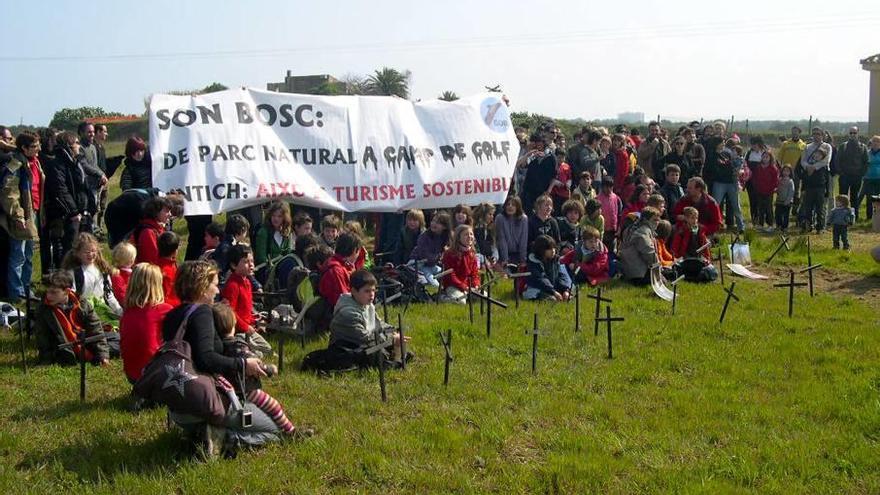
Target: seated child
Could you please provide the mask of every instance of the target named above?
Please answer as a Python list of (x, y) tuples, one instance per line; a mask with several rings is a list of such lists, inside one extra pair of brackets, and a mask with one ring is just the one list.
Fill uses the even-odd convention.
[(693, 207), (685, 207), (683, 211), (684, 223), (679, 223), (676, 227), (672, 242), (672, 251), (677, 260), (675, 264), (676, 274), (685, 276), (685, 280), (699, 282), (707, 282), (715, 280), (719, 274), (711, 262), (711, 252), (709, 248), (696, 252), (709, 243), (703, 227), (698, 223), (699, 211)]
[(293, 218), (293, 228), (295, 237), (311, 234), (313, 222), (312, 217), (307, 213), (302, 211), (295, 214)]
[(576, 195), (579, 197), (582, 203), (587, 201), (596, 197), (596, 191), (593, 187), (593, 179), (591, 173), (588, 171), (584, 171), (580, 173), (577, 186), (572, 193), (572, 198)]
[(104, 318), (116, 323), (124, 311), (112, 291), (111, 277), (118, 271), (104, 259), (99, 243), (93, 235), (84, 232), (77, 235), (71, 249), (62, 262), (62, 269), (71, 271), (74, 282), (74, 289), (79, 300), (90, 300), (94, 309), (100, 312)]
[(435, 280), (433, 276), (441, 271), (439, 264), (440, 259), (444, 250), (449, 243), (452, 229), (452, 220), (449, 214), (445, 212), (439, 212), (434, 215), (430, 223), (430, 228), (421, 234), (410, 256), (410, 260), (414, 262), (417, 269), (424, 278), (424, 284), (439, 287), (439, 281)]
[(355, 271), (354, 264), (360, 252), (363, 243), (360, 238), (352, 234), (344, 233), (338, 237), (334, 255), (323, 265), (318, 290), (319, 294), (328, 304), (331, 309), (342, 294), (350, 292), (350, 274)]
[(340, 233), (340, 218), (333, 214), (328, 214), (323, 217), (321, 224), (321, 240), (331, 248), (334, 248)]
[(593, 227), (589, 226), (584, 228), (582, 242), (574, 249), (562, 257), (560, 261), (567, 269), (576, 284), (588, 283), (592, 287), (609, 280), (609, 262), (608, 251), (602, 242), (600, 231)]
[[(268, 207), (262, 224), (258, 230), (254, 242), (254, 256), (256, 264), (262, 265), (281, 256), (291, 253), (293, 249), (292, 222), (289, 205), (281, 201), (273, 201)], [(265, 283), (265, 275), (258, 278)]]
[(160, 235), (157, 243), (158, 247), (159, 260), (158, 264), (163, 276), (163, 289), (165, 297), (164, 301), (173, 307), (178, 306), (181, 302), (174, 292), (174, 285), (176, 278), (178, 267), (178, 261), (177, 261), (180, 239), (178, 235), (172, 231), (167, 231)]
[(212, 222), (206, 226), (204, 236), (204, 245), (202, 253), (199, 258), (203, 260), (212, 259), (213, 252), (218, 248), (224, 237), (224, 228), (218, 223)]
[(226, 279), (228, 265), (226, 257), (229, 251), (233, 246), (241, 243), (248, 244), (248, 238), (250, 227), (248, 220), (242, 215), (238, 214), (234, 214), (227, 217), (227, 221), (224, 230), (224, 237), (212, 254), (211, 258), (217, 265), (220, 271), (220, 278), (221, 282)]
[(227, 258), (231, 272), (227, 281), (221, 293), (221, 298), (234, 310), (236, 317), (235, 327), (237, 332), (245, 335), (252, 348), (261, 355), (270, 353), (272, 349), (268, 342), (257, 333), (256, 319), (253, 312), (253, 291), (250, 279), (254, 272), (254, 262), (251, 248), (244, 244), (238, 244), (230, 249)]
[(343, 225), (343, 232), (356, 236), (361, 239), (362, 245), (358, 253), (358, 256), (354, 264), (356, 269), (366, 268), (368, 270), (372, 268), (373, 262), (368, 253), (366, 248), (363, 244), (365, 237), (365, 232), (360, 222), (356, 220), (348, 220)]
[(478, 288), (480, 284), (479, 270), (476, 255), (474, 249), (475, 240), (472, 228), (466, 224), (460, 224), (455, 230), (451, 246), (443, 253), (442, 260), (443, 270), (454, 270), (440, 281), (444, 291), (440, 301), (465, 305), (468, 288)]
[(126, 292), (129, 281), (132, 274), (132, 266), (136, 258), (136, 251), (133, 245), (126, 241), (122, 241), (115, 246), (112, 251), (112, 257), (113, 265), (118, 269), (117, 273), (111, 276), (111, 284), (114, 295), (118, 302), (123, 302), (126, 298)]
[(557, 245), (560, 241), (560, 233), (558, 223), (552, 216), (553, 204), (552, 199), (546, 195), (542, 195), (535, 200), (534, 209), (534, 214), (529, 217), (528, 240), (530, 246), (539, 235), (547, 235), (553, 239)]
[(162, 322), (165, 316), (174, 307), (164, 302), (165, 292), (162, 273), (158, 266), (147, 263), (139, 263), (133, 269), (125, 303), (125, 311), (120, 322), (120, 352), (123, 363), (123, 370), (130, 383), (135, 383), (141, 376), (144, 368), (162, 345)]
[(585, 209), (582, 203), (576, 199), (572, 199), (565, 202), (562, 206), (562, 216), (557, 221), (559, 227), (560, 237), (560, 241), (559, 245), (560, 251), (564, 254), (572, 250), (580, 242), (582, 234), (580, 223), (585, 213)]
[(478, 262), (480, 266), (486, 265), (491, 267), (498, 259), (498, 250), (496, 246), (494, 226), (495, 206), (490, 203), (480, 203), (474, 210), (474, 225), (475, 247)]
[(561, 207), (566, 201), (570, 200), (572, 185), (572, 173), (571, 166), (566, 161), (566, 151), (560, 147), (555, 151), (557, 162), (555, 179), (552, 179), (549, 194), (553, 203), (553, 214), (558, 216), (561, 212)]
[(453, 229), (457, 227), (462, 224), (473, 225), (473, 214), (472, 210), (469, 205), (462, 204), (458, 204), (453, 208), (452, 213)]
[(592, 227), (599, 231), (600, 233), (604, 233), (605, 221), (601, 209), (602, 207), (600, 202), (595, 197), (586, 201), (585, 208), (585, 213), (580, 222), (581, 228)]
[(570, 295), (571, 285), (571, 280), (566, 269), (561, 263), (557, 255), (556, 244), (552, 237), (545, 235), (540, 235), (534, 241), (531, 252), (527, 260), (527, 271), (531, 273), (526, 279), (526, 288), (523, 294), (523, 299), (538, 300), (554, 299), (558, 301), (567, 301)]
[[(399, 340), (399, 333), (395, 332), (393, 327), (381, 321), (373, 303), (376, 291), (377, 281), (373, 274), (365, 270), (358, 270), (351, 274), (351, 292), (341, 295), (335, 308), (330, 326), (330, 338), (329, 349), (348, 355), (352, 363), (363, 366), (373, 364), (373, 358), (361, 354), (363, 349), (390, 339), (394, 342), (389, 350), (392, 361), (401, 360)], [(409, 337), (405, 337), (405, 341), (409, 342)], [(411, 354), (407, 353), (407, 359)]]
[(394, 264), (402, 264), (408, 261), (412, 252), (415, 247), (419, 237), (425, 230), (425, 220), (424, 213), (418, 209), (413, 209), (406, 212), (405, 224), (403, 228), (400, 232), (396, 250), (391, 258)]
[[(233, 310), (227, 305), (221, 303), (212, 305), (215, 327), (223, 342), (223, 354), (229, 357), (246, 359), (255, 357), (259, 357), (259, 353), (253, 351), (247, 341), (241, 334), (236, 334), (236, 316)], [(259, 378), (247, 377), (244, 384), (246, 400), (252, 403), (268, 415), (284, 434), (294, 436), (311, 436), (314, 432), (308, 428), (297, 429), (284, 412), (280, 403), (262, 389), (262, 384)], [(270, 377), (278, 373), (276, 366), (261, 364), (263, 371)], [(239, 383), (240, 377), (227, 375), (226, 379), (231, 383), (235, 384)]]
[(674, 260), (674, 256), (667, 246), (671, 238), (672, 232), (673, 231), (671, 223), (666, 220), (661, 220), (658, 224), (655, 232), (656, 236), (656, 249), (658, 258), (662, 268), (669, 268), (673, 266)]
[[(665, 167), (665, 180), (659, 191), (665, 201), (667, 212), (671, 212), (675, 207), (676, 203), (684, 196), (684, 192), (679, 182), (681, 174), (681, 169), (678, 165), (670, 164)], [(667, 214), (663, 217), (668, 218)]]
[(78, 344), (68, 348), (58, 349), (59, 345), (76, 340), (82, 331), (88, 336), (104, 334), (101, 322), (90, 303), (79, 299), (72, 289), (74, 279), (68, 271), (59, 270), (50, 273), (45, 279), (46, 294), (34, 312), (34, 332), (41, 363), (74, 364), (82, 357), (95, 365), (108, 365), (111, 351), (105, 338), (85, 345), (84, 350)]

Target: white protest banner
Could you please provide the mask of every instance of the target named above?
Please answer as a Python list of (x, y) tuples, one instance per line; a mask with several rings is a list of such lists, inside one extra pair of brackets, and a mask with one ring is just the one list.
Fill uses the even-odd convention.
[(150, 146), (153, 162), (153, 185), (163, 190), (182, 189), (187, 198), (186, 214), (211, 214), (276, 199), (323, 208), (348, 211), (395, 211), (413, 208), (447, 208), (457, 204), (502, 203), (506, 195), (519, 149), (507, 108), (499, 93), (489, 93), (449, 102), (437, 100), (415, 102), (393, 97), (363, 96), (318, 96), (270, 92), (252, 89), (236, 89), (196, 96), (153, 95), (150, 102)]

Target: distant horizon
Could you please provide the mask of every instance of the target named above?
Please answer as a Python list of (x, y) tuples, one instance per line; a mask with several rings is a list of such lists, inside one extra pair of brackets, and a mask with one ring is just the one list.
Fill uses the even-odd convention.
[(5, 35), (16, 42), (0, 59), (10, 77), (0, 78), (0, 92), (7, 97), (0, 109), (0, 124), (47, 125), (56, 110), (93, 105), (124, 114), (144, 112), (143, 99), (150, 94), (205, 86), (213, 82), (265, 89), (268, 82), (278, 82), (289, 69), (295, 74), (367, 75), (384, 66), (412, 72), (410, 99), (431, 99), (448, 89), (466, 97), (499, 83), (515, 109), (563, 118), (606, 119), (633, 109), (651, 115), (740, 116), (755, 120), (801, 120), (812, 115), (824, 121), (850, 122), (867, 121), (869, 75), (858, 62), (880, 52), (875, 30), (880, 21), (880, 4), (867, 6), (863, 0), (839, 0), (830, 14), (825, 4), (787, 0), (776, 2), (742, 0), (733, 11), (725, 5), (689, 0), (671, 3), (657, 0), (634, 0), (625, 6), (561, 0), (544, 5), (508, 0), (450, 1), (440, 7), (396, 0), (376, 4), (341, 5), (265, 0), (242, 3), (158, 0), (146, 5), (99, 0), (86, 4), (60, 2), (45, 10), (17, 2), (6, 5)]

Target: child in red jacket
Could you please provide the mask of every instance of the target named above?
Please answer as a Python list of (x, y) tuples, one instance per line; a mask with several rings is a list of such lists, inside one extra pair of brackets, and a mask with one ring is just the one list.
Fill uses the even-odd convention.
[(676, 226), (672, 242), (672, 251), (677, 260), (675, 264), (676, 274), (684, 275), (686, 280), (697, 282), (709, 282), (718, 277), (717, 271), (712, 264), (710, 250), (707, 246), (709, 242), (703, 227), (699, 222), (699, 211), (693, 207), (685, 207), (682, 212), (685, 221)]
[(574, 282), (578, 284), (588, 283), (592, 287), (609, 280), (609, 265), (608, 250), (602, 242), (602, 236), (596, 227), (587, 226), (583, 228), (582, 241), (572, 250), (560, 258), (560, 263), (565, 265)]
[(122, 241), (115, 246), (112, 251), (112, 263), (118, 269), (117, 273), (111, 275), (111, 285), (116, 300), (124, 306), (126, 297), (127, 287), (132, 274), (132, 270), (136, 257), (136, 251), (133, 245), (126, 241)]
[(472, 229), (469, 225), (463, 224), (455, 228), (452, 241), (452, 246), (443, 253), (442, 264), (444, 270), (453, 270), (449, 274), (442, 278), (443, 292), (441, 301), (459, 304), (465, 304), (467, 290), (478, 288), (480, 284), (479, 270), (475, 250), (475, 237)]
[(162, 322), (165, 316), (174, 307), (164, 302), (163, 275), (157, 266), (147, 263), (139, 263), (133, 269), (125, 301), (125, 310), (120, 321), (120, 350), (124, 372), (129, 382), (133, 383), (140, 379), (143, 370), (163, 343)]
[(751, 181), (754, 199), (752, 206), (755, 212), (753, 216), (756, 229), (763, 229), (765, 222), (769, 231), (772, 231), (774, 219), (772, 206), (773, 202), (772, 197), (778, 186), (780, 181), (779, 176), (779, 169), (775, 163), (775, 159), (769, 151), (765, 151), (762, 155), (761, 162), (754, 170)]
[(181, 302), (175, 293), (174, 288), (178, 266), (177, 257), (180, 240), (179, 236), (172, 231), (167, 231), (160, 235), (157, 242), (159, 258), (157, 263), (163, 275), (163, 286), (165, 297), (165, 302), (175, 308)]
[(272, 348), (266, 340), (258, 334), (257, 322), (253, 312), (253, 291), (250, 278), (254, 273), (254, 262), (252, 249), (247, 244), (237, 244), (230, 249), (227, 258), (231, 272), (221, 293), (221, 297), (232, 309), (236, 316), (235, 332), (245, 334), (249, 344), (261, 357), (271, 352)]
[(332, 314), (332, 310), (341, 295), (345, 293), (350, 293), (350, 276), (355, 270), (355, 263), (359, 255), (362, 245), (362, 241), (358, 236), (347, 233), (340, 234), (336, 241), (335, 253), (321, 268), (321, 275), (318, 287), (319, 294), (328, 304)]

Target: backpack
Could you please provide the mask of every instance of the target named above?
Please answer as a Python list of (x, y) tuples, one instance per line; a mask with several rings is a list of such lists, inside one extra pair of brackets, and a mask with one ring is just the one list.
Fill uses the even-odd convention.
[(188, 319), (199, 305), (193, 304), (188, 307), (173, 339), (165, 342), (145, 367), (142, 377), (134, 384), (133, 393), (142, 398), (166, 405), (172, 413), (192, 415), (204, 419), (212, 424), (221, 424), (226, 415), (226, 409), (217, 388), (214, 377), (197, 373), (192, 361), (190, 344), (183, 337)]

